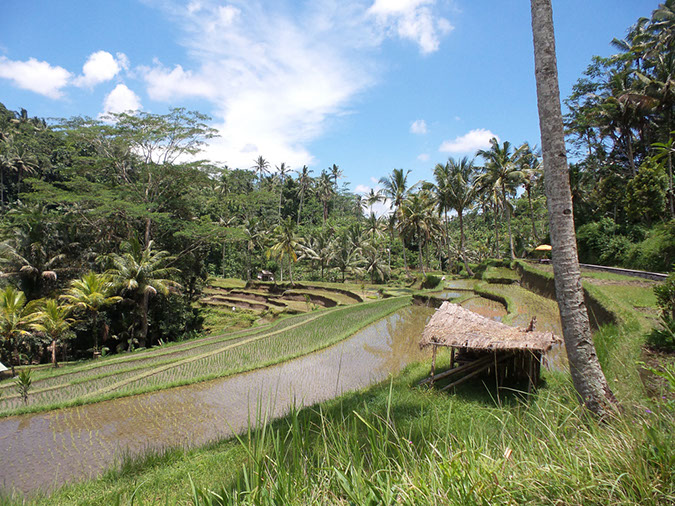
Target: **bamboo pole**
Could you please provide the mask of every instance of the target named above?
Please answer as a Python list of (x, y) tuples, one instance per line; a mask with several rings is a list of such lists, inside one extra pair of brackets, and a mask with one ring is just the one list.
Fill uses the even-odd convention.
[[(492, 356), (487, 356), (459, 367), (453, 368), (436, 375), (435, 374), (434, 380), (439, 380), (458, 373), (473, 369), (474, 367), (478, 367), (490, 362), (491, 362)], [(429, 382), (431, 378), (426, 378), (419, 383), (419, 385), (425, 384)]]
[[(453, 387), (457, 386), (471, 378), (479, 374), (492, 366), (491, 359), (487, 364), (474, 371), (458, 380), (442, 388), (441, 391), (447, 390)], [(508, 358), (508, 356), (504, 356), (497, 362), (500, 363)]]
[(433, 386), (435, 378), (435, 367), (436, 363), (437, 345), (434, 344), (433, 347), (432, 356), (432, 360), (430, 376), (429, 381), (430, 379), (430, 385), (432, 385)]

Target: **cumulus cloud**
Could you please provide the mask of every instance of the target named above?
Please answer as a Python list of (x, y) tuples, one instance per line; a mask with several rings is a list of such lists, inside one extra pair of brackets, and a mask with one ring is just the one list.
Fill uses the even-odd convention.
[(425, 121), (423, 120), (416, 120), (411, 124), (410, 128), (410, 132), (415, 134), (419, 134), (422, 135), (427, 133), (427, 126)]
[(128, 68), (128, 58), (122, 53), (118, 53), (116, 57), (106, 51), (98, 51), (91, 54), (83, 66), (82, 75), (77, 77), (73, 83), (77, 86), (90, 88), (98, 84), (111, 80), (123, 69)]
[(59, 66), (52, 66), (48, 62), (42, 61), (32, 58), (26, 61), (14, 61), (0, 55), (0, 78), (4, 78), (13, 82), (15, 86), (27, 90), (55, 99), (61, 98), (64, 95), (62, 89), (67, 85), (72, 78), (72, 74), (65, 69)]
[(425, 162), (429, 160), (430, 159), (430, 155), (427, 153), (422, 153), (417, 156), (417, 160)]
[(351, 113), (350, 106), (357, 95), (377, 82), (380, 70), (375, 62), (373, 50), (382, 42), (362, 4), (359, 11), (354, 3), (326, 0), (308, 3), (298, 11), (288, 12), (282, 3), (264, 4), (254, 1), (225, 5), (209, 0), (195, 0), (185, 7), (176, 2), (162, 4), (184, 32), (183, 41), (195, 63), (191, 65), (165, 65), (161, 61), (139, 69), (151, 99), (168, 102), (192, 98), (207, 100), (213, 105), (212, 112), (221, 137), (211, 140), (203, 155), (232, 166), (249, 167), (259, 154), (274, 163), (284, 162), (292, 166), (311, 165), (315, 160), (306, 145), (324, 132), (331, 119)]
[(119, 84), (104, 98), (103, 111), (105, 113), (117, 113), (133, 111), (137, 111), (142, 108), (140, 99), (133, 91), (123, 84)]
[[(376, 62), (376, 51), (386, 37), (405, 37), (423, 45), (422, 52), (429, 52), (438, 46), (439, 36), (451, 27), (436, 14), (435, 0), (384, 3), (365, 0), (318, 0), (290, 8), (285, 2), (193, 0), (185, 3), (168, 0), (158, 3), (174, 21), (183, 34), (181, 38), (192, 60), (191, 64), (176, 65), (158, 61), (136, 70), (146, 83), (148, 96), (152, 99), (169, 103), (192, 98), (209, 101), (220, 137), (210, 141), (203, 155), (236, 167), (249, 167), (259, 154), (274, 163), (284, 162), (293, 166), (312, 165), (315, 161), (307, 144), (319, 137), (334, 119), (352, 112), (351, 107), (357, 96), (380, 80), (382, 70)], [(426, 28), (419, 25), (428, 22)]]
[(433, 8), (436, 0), (376, 0), (372, 6), (368, 9), (368, 13), (376, 18), (378, 22), (400, 38), (410, 40), (417, 43), (422, 53), (427, 54), (438, 50), (441, 36), (450, 32), (453, 28), (449, 20), (434, 15)]
[(490, 147), (490, 140), (492, 137), (499, 139), (496, 135), (489, 130), (485, 129), (475, 129), (462, 136), (457, 137), (453, 140), (444, 141), (439, 148), (439, 152), (456, 153), (472, 153), (478, 150), (488, 148)]

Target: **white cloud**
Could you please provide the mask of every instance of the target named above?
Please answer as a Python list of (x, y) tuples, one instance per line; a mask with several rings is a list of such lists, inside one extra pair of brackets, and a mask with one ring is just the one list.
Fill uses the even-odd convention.
[(323, 2), (311, 2), (298, 12), (286, 13), (282, 4), (263, 4), (254, 1), (237, 3), (237, 7), (223, 6), (208, 0), (200, 0), (185, 8), (176, 3), (167, 7), (185, 33), (183, 39), (196, 64), (192, 68), (178, 65), (166, 67), (159, 63), (139, 69), (146, 83), (148, 95), (154, 100), (173, 102), (187, 98), (205, 99), (213, 105), (212, 112), (220, 137), (210, 142), (203, 155), (242, 168), (250, 167), (257, 156), (261, 155), (274, 164), (284, 162), (294, 167), (311, 164), (315, 161), (306, 144), (322, 134), (331, 118), (350, 113), (349, 107), (355, 96), (375, 83), (379, 69), (370, 56), (381, 40), (366, 30), (373, 25), (362, 13), (354, 15), (352, 4)]
[(420, 134), (422, 135), (427, 133), (427, 126), (425, 121), (423, 120), (416, 120), (411, 124), (410, 128), (410, 132), (416, 134)]
[(192, 96), (197, 97), (209, 98), (218, 96), (218, 91), (217, 84), (202, 75), (196, 77), (192, 71), (184, 71), (181, 65), (177, 65), (171, 70), (167, 69), (159, 64), (154, 67), (139, 67), (146, 82), (148, 94), (153, 100), (164, 101)]
[[(250, 167), (259, 154), (274, 164), (284, 162), (292, 166), (311, 165), (315, 161), (307, 145), (322, 134), (333, 119), (351, 113), (351, 105), (359, 94), (379, 81), (382, 69), (376, 62), (376, 51), (387, 36), (400, 37), (399, 30), (412, 20), (433, 18), (428, 33), (433, 33), (433, 41), (424, 43), (428, 50), (437, 43), (444, 26), (435, 15), (434, 0), (420, 0), (407, 7), (404, 2), (387, 10), (377, 2), (368, 9), (369, 0), (317, 0), (289, 7), (285, 2), (194, 0), (188, 3), (168, 0), (158, 3), (173, 19), (183, 33), (181, 38), (192, 60), (193, 64), (165, 65), (158, 61), (149, 66), (138, 68), (151, 99), (171, 103), (190, 98), (205, 100), (212, 105), (211, 114), (220, 136), (211, 141), (202, 155), (241, 168)], [(413, 36), (420, 42), (425, 36), (419, 31)]]
[(117, 113), (140, 110), (142, 108), (140, 98), (124, 84), (118, 84), (105, 98), (103, 106), (103, 113)]
[(10, 79), (17, 87), (43, 95), (53, 99), (57, 99), (63, 96), (62, 88), (66, 86), (72, 78), (72, 74), (65, 69), (59, 66), (52, 66), (48, 63), (44, 61), (39, 61), (34, 58), (24, 61), (12, 61), (5, 57), (0, 56), (0, 78)]
[(499, 139), (496, 135), (489, 130), (485, 129), (475, 129), (462, 136), (457, 137), (453, 140), (444, 141), (439, 148), (439, 152), (456, 153), (472, 153), (478, 150), (488, 148), (490, 145), (490, 139), (494, 137)]
[(380, 24), (403, 39), (411, 40), (419, 45), (421, 52), (427, 54), (438, 50), (440, 43), (440, 37), (450, 32), (453, 28), (451, 24), (447, 19), (435, 16), (432, 8), (436, 0), (376, 0), (372, 6), (368, 9), (368, 13), (375, 17)]
[(98, 84), (111, 80), (124, 68), (128, 68), (128, 58), (122, 53), (118, 53), (116, 58), (110, 53), (106, 51), (98, 51), (91, 54), (83, 66), (82, 75), (77, 77), (73, 83), (77, 86), (90, 88)]
[(421, 153), (421, 154), (417, 156), (417, 160), (426, 162), (427, 161), (430, 159), (430, 155), (427, 153)]

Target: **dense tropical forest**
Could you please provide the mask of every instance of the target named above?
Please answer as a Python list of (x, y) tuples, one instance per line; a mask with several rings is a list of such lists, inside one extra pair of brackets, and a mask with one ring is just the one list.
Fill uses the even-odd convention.
[[(0, 212), (2, 216), (0, 254), (3, 285), (2, 361), (8, 364), (49, 359), (48, 344), (55, 364), (57, 351), (77, 357), (114, 349), (131, 349), (187, 337), (199, 332), (204, 318), (196, 302), (209, 275), (251, 279), (264, 269), (273, 272), (278, 281), (311, 280), (406, 283), (414, 276), (432, 271), (472, 273), (474, 266), (488, 258), (523, 258), (548, 239), (540, 154), (534, 144), (495, 140), (473, 158), (449, 159), (434, 165), (432, 181), (418, 181), (410, 170), (396, 168), (382, 174), (379, 185), (364, 196), (351, 192), (337, 163), (323, 170), (288, 166), (259, 156), (247, 167), (234, 168), (199, 159), (200, 149), (215, 133), (202, 113), (176, 108), (165, 114), (115, 114), (99, 119), (78, 117), (49, 121), (0, 106)], [(624, 39), (614, 41), (618, 54), (593, 60), (567, 100), (566, 128), (577, 157), (571, 168), (571, 182), (581, 261), (669, 272), (675, 258), (675, 195), (673, 191), (673, 74), (675, 70), (674, 13), (664, 6), (649, 19), (640, 19)], [(391, 212), (375, 214), (383, 205)]]

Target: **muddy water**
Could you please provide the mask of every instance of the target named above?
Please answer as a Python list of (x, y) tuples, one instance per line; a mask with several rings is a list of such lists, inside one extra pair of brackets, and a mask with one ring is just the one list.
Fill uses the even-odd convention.
[(46, 413), (0, 419), (0, 485), (28, 492), (39, 489), (48, 490), (66, 482), (98, 474), (113, 463), (120, 453), (139, 453), (146, 449), (180, 445), (195, 446), (245, 428), (258, 409), (266, 410), (273, 416), (282, 416), (293, 403), (308, 405), (331, 398), (344, 392), (361, 388), (397, 373), (407, 363), (424, 359), (429, 353), (419, 351), (417, 344), (424, 326), (433, 313), (433, 309), (416, 306), (405, 308), (366, 328), (338, 345), (279, 365), (224, 379), (137, 396)]

